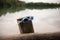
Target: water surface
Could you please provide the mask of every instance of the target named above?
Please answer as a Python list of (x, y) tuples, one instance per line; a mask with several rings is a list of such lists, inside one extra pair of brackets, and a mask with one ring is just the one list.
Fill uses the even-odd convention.
[(17, 24), (17, 19), (20, 18), (28, 16), (34, 16), (34, 20), (32, 21), (33, 23), (33, 25), (35, 33), (47, 33), (56, 32), (60, 32), (60, 8), (55, 8), (57, 9), (40, 9), (42, 10), (38, 9), (32, 9), (34, 10), (29, 9), (25, 9), (25, 10), (13, 13), (9, 13), (8, 11), (5, 15), (0, 16), (0, 35), (6, 35), (15, 34), (19, 34), (20, 32), (19, 31), (18, 22)]

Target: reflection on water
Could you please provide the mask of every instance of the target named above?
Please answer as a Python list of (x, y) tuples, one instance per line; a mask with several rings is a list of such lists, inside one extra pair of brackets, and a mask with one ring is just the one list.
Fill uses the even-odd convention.
[(9, 13), (9, 12), (5, 15), (0, 16), (0, 35), (8, 34), (6, 35), (15, 34), (19, 34), (19, 30), (17, 22), (17, 19), (23, 17), (30, 16), (34, 16), (33, 25), (35, 33), (43, 33), (56, 32), (60, 32), (60, 9), (49, 9), (37, 10), (39, 9), (35, 10), (37, 9), (29, 10), (31, 9), (26, 9), (26, 10), (13, 13)]

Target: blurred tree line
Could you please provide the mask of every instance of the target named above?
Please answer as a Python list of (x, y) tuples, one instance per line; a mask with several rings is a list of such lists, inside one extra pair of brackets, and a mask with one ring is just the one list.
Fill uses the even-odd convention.
[(0, 7), (6, 7), (17, 6), (22, 6), (26, 3), (18, 0), (0, 0)]
[(59, 8), (60, 6), (60, 4), (54, 3), (45, 3), (42, 2), (38, 3), (27, 3), (26, 6), (27, 8), (32, 9), (42, 9), (53, 8)]
[(41, 2), (37, 3), (31, 3), (33, 2), (29, 3), (26, 3), (22, 1), (16, 0), (0, 0), (0, 15), (5, 14), (8, 12), (14, 12), (26, 9), (26, 8), (29, 9), (41, 9), (54, 8), (59, 8), (60, 6), (60, 2), (59, 4), (55, 3), (45, 3)]
[(25, 8), (25, 2), (24, 2), (17, 0), (0, 0), (0, 17), (2, 14), (6, 14), (8, 12), (14, 12), (18, 11), (26, 9)]

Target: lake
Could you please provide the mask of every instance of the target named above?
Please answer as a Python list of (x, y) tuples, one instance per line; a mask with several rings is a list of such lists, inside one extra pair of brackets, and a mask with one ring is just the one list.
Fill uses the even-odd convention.
[(0, 16), (0, 35), (9, 35), (20, 34), (18, 25), (17, 20), (19, 18), (25, 17), (28, 16), (34, 16), (34, 20), (32, 21), (35, 34), (36, 33), (49, 33), (56, 32), (60, 32), (60, 8), (57, 8), (53, 9), (27, 9), (20, 11), (12, 13), (7, 12), (5, 15)]

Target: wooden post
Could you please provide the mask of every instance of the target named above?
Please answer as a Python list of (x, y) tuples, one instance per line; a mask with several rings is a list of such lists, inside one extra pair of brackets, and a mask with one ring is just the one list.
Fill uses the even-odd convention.
[[(21, 33), (34, 33), (34, 30), (33, 30), (32, 20), (27, 20), (27, 22), (25, 22), (25, 23), (21, 22), (22, 19), (24, 18), (17, 19), (17, 20), (19, 27)], [(29, 18), (29, 17), (26, 17), (26, 18)], [(20, 21), (20, 22), (19, 22)]]

